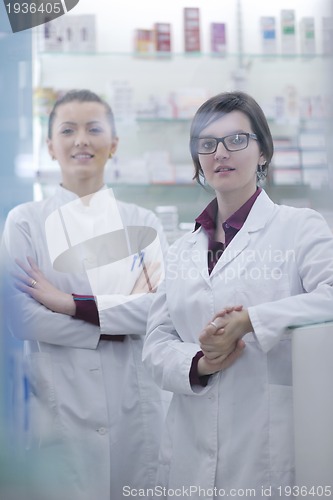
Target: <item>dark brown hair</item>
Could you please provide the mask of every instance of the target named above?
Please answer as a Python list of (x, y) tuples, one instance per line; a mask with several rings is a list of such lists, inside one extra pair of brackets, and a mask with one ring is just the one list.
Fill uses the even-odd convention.
[(268, 167), (273, 155), (274, 149), (272, 136), (265, 116), (260, 106), (252, 97), (245, 93), (240, 91), (230, 92), (221, 93), (209, 99), (199, 107), (193, 119), (190, 132), (190, 150), (195, 169), (195, 174), (193, 178), (200, 184), (202, 184), (203, 172), (201, 167), (197, 150), (197, 139), (200, 135), (201, 131), (211, 123), (219, 119), (226, 114), (236, 110), (242, 112), (249, 118), (253, 132), (257, 135), (258, 142), (261, 152), (265, 158), (266, 162), (263, 172), (266, 176)]

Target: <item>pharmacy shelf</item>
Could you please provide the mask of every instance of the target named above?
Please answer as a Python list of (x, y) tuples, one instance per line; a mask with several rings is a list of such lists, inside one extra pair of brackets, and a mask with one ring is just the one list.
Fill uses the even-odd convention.
[[(120, 171), (120, 182), (115, 182), (111, 175), (108, 180), (119, 198), (129, 202), (134, 201), (153, 210), (158, 205), (177, 205), (180, 222), (191, 222), (212, 197), (212, 193), (189, 181), (193, 174), (188, 173), (189, 184), (135, 183), (148, 154), (156, 161), (156, 168), (162, 169), (168, 166), (189, 168), (191, 161), (188, 144), (191, 121), (196, 110), (207, 97), (226, 90), (241, 88), (250, 93), (264, 109), (274, 137), (290, 137), (292, 142), (285, 147), (277, 147), (277, 151), (297, 149), (299, 134), (301, 130), (321, 127), (326, 118), (327, 103), (325, 99), (331, 94), (328, 56), (321, 54), (312, 55), (296, 54), (241, 54), (227, 54), (223, 57), (208, 53), (143, 54), (114, 52), (83, 53), (77, 52), (40, 52), (35, 54), (35, 87), (60, 91), (84, 87), (89, 88), (109, 100), (115, 112), (117, 132), (120, 139), (116, 160), (111, 168)], [(35, 119), (35, 127), (38, 137), (39, 148), (35, 169), (39, 170), (41, 183), (54, 183), (57, 175), (51, 172), (52, 166), (45, 149), (46, 128), (47, 118)], [(267, 186), (275, 200), (279, 201), (281, 186), (274, 187), (274, 174)], [(47, 114), (49, 103), (35, 102), (37, 113), (43, 111)], [(297, 186), (297, 193), (308, 190), (300, 174), (300, 182)], [(122, 169), (125, 173), (124, 179), (132, 178), (133, 183), (121, 182)], [(118, 102), (114, 101), (119, 90)], [(178, 107), (175, 112), (174, 100)], [(312, 105), (318, 101), (319, 106)]]
[[(232, 53), (220, 54), (209, 52), (151, 52), (147, 53), (133, 52), (118, 52), (114, 51), (110, 52), (97, 51), (99, 52), (63, 51), (38, 51), (38, 57), (58, 56), (87, 57), (108, 57), (112, 56), (132, 58), (136, 58), (155, 61), (156, 58), (162, 57), (177, 58), (175, 57), (200, 58), (209, 57), (215, 59), (239, 58), (239, 53)], [(295, 53), (288, 54), (276, 53), (267, 54), (261, 53), (243, 53), (241, 57), (245, 58), (274, 59), (288, 59), (293, 58), (310, 60), (315, 59), (331, 59), (333, 55), (320, 53), (313, 53), (309, 54)]]

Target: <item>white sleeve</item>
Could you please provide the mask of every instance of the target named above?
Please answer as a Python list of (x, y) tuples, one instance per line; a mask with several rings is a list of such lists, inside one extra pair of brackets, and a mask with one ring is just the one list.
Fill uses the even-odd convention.
[(3, 268), (6, 296), (5, 322), (10, 332), (17, 338), (23, 340), (33, 340), (63, 346), (80, 348), (95, 349), (99, 341), (100, 329), (93, 325), (66, 315), (53, 312), (36, 301), (27, 294), (15, 289), (12, 272), (21, 272), (15, 262), (15, 257), (25, 262), (28, 255), (32, 257), (38, 262), (35, 246), (39, 241), (33, 242), (32, 240), (29, 226), (26, 222), (22, 222), (11, 213), (7, 216), (1, 247), (1, 263)]
[[(132, 334), (145, 335), (147, 326), (147, 318), (150, 307), (154, 298), (155, 293), (144, 293), (135, 295), (131, 295), (133, 282), (131, 282), (128, 289), (129, 293), (115, 293), (108, 295), (96, 295), (96, 301), (98, 310), (101, 332), (102, 334), (115, 335), (125, 335)], [(164, 278), (164, 260), (167, 250), (168, 245), (161, 225), (156, 216), (151, 211), (145, 211), (145, 217), (142, 225), (148, 228), (153, 228), (156, 232), (156, 237), (152, 244), (145, 251), (145, 259), (146, 263), (152, 262), (159, 263), (161, 272), (160, 283)], [(133, 255), (131, 255), (128, 261), (128, 265), (121, 277), (121, 281), (124, 282), (131, 279), (130, 274), (131, 263), (133, 259)], [(141, 272), (142, 267), (138, 267), (136, 271)]]
[(149, 313), (147, 331), (143, 349), (143, 363), (159, 387), (165, 390), (180, 394), (195, 395), (205, 394), (210, 388), (215, 378), (214, 375), (210, 377), (208, 385), (205, 387), (196, 386), (192, 387), (190, 383), (189, 374), (193, 358), (200, 349), (199, 345), (195, 343), (183, 342), (176, 331), (169, 314), (165, 286), (165, 282), (160, 287), (157, 293)]
[(295, 228), (295, 265), (305, 293), (298, 294), (275, 301), (253, 306), (248, 308), (249, 315), (253, 326), (256, 337), (263, 351), (268, 352), (280, 339), (289, 327), (300, 326), (333, 320), (333, 234), (321, 215), (313, 210), (304, 210), (305, 217), (299, 217), (298, 224)]

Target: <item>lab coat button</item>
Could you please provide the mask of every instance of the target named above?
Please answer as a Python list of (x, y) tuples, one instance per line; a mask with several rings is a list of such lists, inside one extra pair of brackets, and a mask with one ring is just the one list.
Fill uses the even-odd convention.
[(92, 266), (96, 264), (96, 258), (93, 256), (89, 256), (84, 258), (84, 262), (86, 266)]
[(214, 402), (216, 398), (215, 394), (211, 394), (209, 397), (209, 400), (212, 402)]
[(104, 427), (99, 427), (101, 428), (97, 429), (97, 431), (100, 435), (104, 435), (108, 432), (106, 428)]

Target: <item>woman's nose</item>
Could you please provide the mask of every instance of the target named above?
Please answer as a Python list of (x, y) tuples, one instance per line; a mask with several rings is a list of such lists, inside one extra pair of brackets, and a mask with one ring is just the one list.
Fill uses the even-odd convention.
[(75, 146), (79, 147), (80, 146), (84, 146), (88, 145), (89, 140), (87, 134), (83, 132), (82, 133), (78, 133), (75, 137)]
[(214, 157), (216, 160), (224, 158), (227, 158), (229, 155), (229, 153), (222, 142), (219, 142), (217, 146), (217, 148), (215, 152)]

